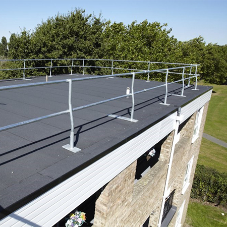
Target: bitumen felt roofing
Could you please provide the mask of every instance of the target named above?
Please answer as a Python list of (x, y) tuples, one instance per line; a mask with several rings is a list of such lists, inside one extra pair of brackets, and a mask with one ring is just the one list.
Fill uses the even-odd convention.
[[(108, 117), (107, 114), (116, 114), (129, 117), (129, 108), (131, 108), (131, 97), (117, 100), (73, 112), (74, 117), (75, 135), (75, 145), (83, 150), (77, 153), (73, 153), (61, 147), (69, 143), (70, 125), (69, 113), (0, 132), (0, 219), (27, 203), (58, 184), (93, 162), (124, 143), (140, 133), (148, 127), (177, 109), (178, 106), (182, 106), (211, 89), (210, 87), (204, 86), (198, 86), (199, 90), (192, 90), (193, 86), (185, 89), (184, 94), (187, 97), (169, 96), (168, 99), (169, 106), (159, 104), (164, 101), (165, 87), (161, 87), (153, 90), (135, 95), (135, 108), (134, 119), (138, 120), (137, 124), (130, 122)], [(0, 127), (61, 111), (68, 109), (68, 82), (48, 85), (13, 89), (0, 91)], [(72, 100), (73, 108), (79, 106), (88, 104), (126, 94), (126, 87), (131, 87), (131, 78), (110, 78), (91, 80), (73, 82), (72, 91)], [(152, 81), (148, 83), (146, 81), (135, 79), (135, 91), (141, 90), (159, 85), (164, 83)], [(4, 86), (27, 83), (45, 81), (45, 77), (38, 77), (28, 81), (21, 80), (0, 82), (0, 86)], [(89, 75), (60, 75), (49, 78), (49, 81), (63, 79), (85, 77)], [(171, 84), (169, 87), (169, 92), (180, 94), (182, 85), (178, 84)]]

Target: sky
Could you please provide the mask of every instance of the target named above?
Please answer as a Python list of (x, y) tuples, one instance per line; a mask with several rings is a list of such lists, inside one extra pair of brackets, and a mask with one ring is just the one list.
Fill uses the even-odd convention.
[(109, 20), (112, 22), (122, 22), (126, 25), (130, 24), (134, 21), (140, 23), (146, 19), (150, 22), (160, 22), (161, 24), (168, 23), (167, 29), (172, 28), (170, 35), (175, 37), (180, 41), (186, 41), (201, 36), (203, 37), (206, 44), (211, 43), (221, 45), (227, 44), (227, 0), (0, 0), (0, 40), (4, 35), (9, 42), (9, 36), (13, 33), (19, 34), (23, 29), (34, 31), (37, 26), (51, 17), (53, 17), (58, 14), (66, 14), (69, 12), (73, 11), (77, 8), (84, 9), (86, 14), (93, 14), (98, 17), (100, 14), (104, 20)]

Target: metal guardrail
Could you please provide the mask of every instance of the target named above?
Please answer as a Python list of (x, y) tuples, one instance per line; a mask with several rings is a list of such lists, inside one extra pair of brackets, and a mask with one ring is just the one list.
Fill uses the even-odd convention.
[[(129, 63), (143, 63), (147, 64), (147, 70), (149, 71), (152, 64), (178, 65), (183, 66), (196, 66), (191, 64), (177, 63), (161, 62), (141, 61), (122, 60), (106, 59), (83, 59), (69, 58), (63, 59), (57, 58), (59, 59), (4, 59), (0, 60), (0, 62), (23, 62), (23, 67), (15, 68), (0, 68), (0, 71), (14, 71), (19, 70), (23, 71), (23, 79), (27, 79), (26, 78), (25, 74), (26, 70), (43, 69), (49, 69), (49, 75), (51, 78), (52, 74), (52, 70), (56, 68), (70, 68), (71, 70), (71, 76), (73, 73), (73, 68), (82, 68), (83, 70), (83, 76), (85, 73), (85, 69), (88, 68), (100, 68), (111, 69), (112, 75), (114, 74), (114, 69), (117, 70), (125, 70), (125, 68), (119, 67), (114, 67), (114, 63), (116, 62)], [(50, 65), (46, 66), (30, 67), (26, 64), (26, 62), (30, 62), (34, 61), (48, 61)], [(105, 62), (103, 61), (108, 62), (111, 64), (109, 66), (103, 67), (105, 66), (91, 65), (86, 65), (86, 62), (90, 62), (88, 61)], [(72, 63), (69, 65), (55, 65), (54, 66), (53, 61), (69, 61)], [(78, 61), (82, 63), (81, 65), (75, 65), (73, 62)], [(128, 71), (138, 71), (138, 69), (131, 69), (127, 68)], [(148, 81), (149, 79), (149, 73), (148, 75)]]
[[(111, 67), (112, 75), (97, 76), (60, 80), (42, 82), (30, 83), (16, 85), (4, 86), (0, 87), (0, 91), (4, 90), (20, 88), (36, 86), (41, 86), (60, 83), (69, 83), (68, 106), (70, 107), (66, 110), (43, 116), (12, 124), (0, 127), (0, 131), (2, 131), (23, 125), (35, 122), (52, 117), (58, 116), (64, 114), (69, 113), (70, 117), (71, 126), (70, 137), (70, 143), (62, 147), (73, 152), (77, 152), (81, 150), (74, 146), (74, 130), (73, 111), (75, 111), (98, 105), (115, 100), (131, 96), (132, 100), (131, 114), (130, 118), (123, 117), (115, 115), (108, 115), (111, 117), (115, 117), (120, 119), (127, 120), (133, 122), (138, 122), (134, 118), (134, 106), (135, 100), (134, 96), (140, 93), (145, 92), (161, 87), (165, 87), (165, 96), (163, 105), (168, 105), (167, 100), (169, 94), (168, 91), (168, 85), (181, 82), (182, 84), (181, 94), (178, 96), (184, 97), (184, 89), (190, 85), (190, 79), (195, 78), (195, 86), (193, 90), (197, 90), (197, 78), (199, 74), (197, 74), (197, 65), (184, 64), (183, 67), (181, 63), (166, 63), (156, 62), (156, 64), (170, 64), (179, 65), (179, 67), (166, 68), (162, 69), (148, 70), (144, 70), (140, 69), (135, 72), (131, 72), (118, 74), (113, 74), (114, 69), (113, 64), (114, 61), (122, 61), (120, 60), (111, 60)], [(132, 76), (131, 92), (127, 94), (100, 101), (93, 103), (81, 106), (74, 108), (72, 106), (72, 82), (87, 80), (98, 79), (113, 77), (120, 77), (123, 76)], [(139, 74), (148, 74), (148, 82), (150, 73), (155, 73), (153, 72), (165, 73), (165, 83), (161, 85), (149, 88), (134, 92), (135, 75)], [(169, 82), (168, 81), (169, 74), (180, 74), (182, 78), (180, 80)], [(84, 73), (84, 67), (95, 67), (97, 66), (85, 66), (84, 63), (85, 59), (80, 59), (78, 59), (83, 61), (83, 75)], [(51, 69), (53, 66), (51, 63), (51, 67), (38, 67), (41, 68), (50, 68), (50, 77), (51, 75)], [(109, 60), (111, 59), (86, 59), (87, 60)], [(185, 87), (185, 80), (188, 80), (188, 85)], [(145, 63), (142, 61), (126, 61), (129, 62), (140, 62)], [(185, 70), (189, 68), (189, 73), (185, 73)], [(192, 74), (192, 68), (195, 68), (195, 72)], [(136, 69), (126, 69), (130, 71)], [(146, 63), (151, 64), (151, 62), (144, 62)], [(27, 69), (24, 66), (23, 70)], [(186, 74), (190, 77), (185, 77)], [(45, 58), (40, 60), (46, 60)], [(183, 72), (179, 72), (180, 69)], [(72, 62), (73, 67), (73, 61), (71, 58)], [(31, 60), (30, 58), (26, 60)]]

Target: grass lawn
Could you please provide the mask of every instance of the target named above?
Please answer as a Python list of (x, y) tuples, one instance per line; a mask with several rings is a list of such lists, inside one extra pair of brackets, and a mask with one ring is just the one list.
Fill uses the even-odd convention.
[(210, 84), (202, 82), (198, 83), (201, 85), (208, 85), (213, 86), (213, 92), (212, 97), (210, 101), (206, 121), (204, 132), (208, 134), (226, 142), (227, 142), (227, 86), (225, 85), (220, 85)]
[(225, 148), (214, 143), (204, 138), (202, 140), (198, 161), (198, 164), (213, 168), (219, 171), (220, 172), (227, 172), (227, 148)]
[(186, 224), (188, 224), (184, 226), (201, 227), (226, 227), (227, 225), (227, 212), (222, 209), (222, 208), (209, 205), (204, 205), (198, 202), (194, 201), (190, 201), (188, 208), (187, 216), (186, 220)]

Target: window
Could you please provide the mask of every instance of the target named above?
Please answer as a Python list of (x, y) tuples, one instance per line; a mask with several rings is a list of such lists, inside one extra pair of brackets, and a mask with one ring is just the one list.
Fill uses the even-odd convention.
[(137, 183), (138, 181), (139, 180), (146, 175), (147, 172), (158, 162), (160, 154), (161, 146), (163, 142), (163, 141), (158, 142), (155, 146), (151, 148), (142, 155), (137, 159), (137, 164), (135, 176), (135, 182), (133, 183)]
[(173, 205), (173, 201), (175, 190), (176, 189), (174, 189), (165, 200), (165, 202), (163, 211), (161, 227), (167, 227), (171, 221), (173, 217), (174, 216), (177, 209), (177, 207)]
[(184, 180), (183, 185), (182, 194), (184, 194), (188, 187), (190, 183), (188, 182), (190, 182), (190, 178), (191, 172), (193, 161), (194, 156), (193, 156), (188, 163), (186, 169)]
[(185, 203), (185, 199), (179, 210), (177, 214), (176, 222), (175, 227), (181, 227), (182, 226), (181, 223), (183, 212)]
[(165, 202), (163, 214), (162, 221), (164, 220), (172, 207), (173, 199), (175, 191), (174, 189), (170, 194), (165, 200)]
[(74, 209), (61, 220), (52, 227), (56, 227), (65, 226), (65, 224), (67, 220), (71, 215), (71, 214), (75, 212), (76, 210), (85, 212), (86, 216), (86, 222), (81, 226), (91, 227), (93, 226), (94, 220), (95, 210), (95, 206), (96, 202), (100, 195), (103, 190), (104, 190), (105, 186), (104, 186), (96, 192), (87, 199), (77, 207)]
[(150, 217), (147, 218), (147, 219), (141, 227), (149, 227), (149, 221)]
[(193, 135), (192, 142), (193, 143), (195, 142), (199, 135), (199, 131), (201, 123), (203, 111), (204, 107), (203, 107), (197, 111), (195, 122)]

